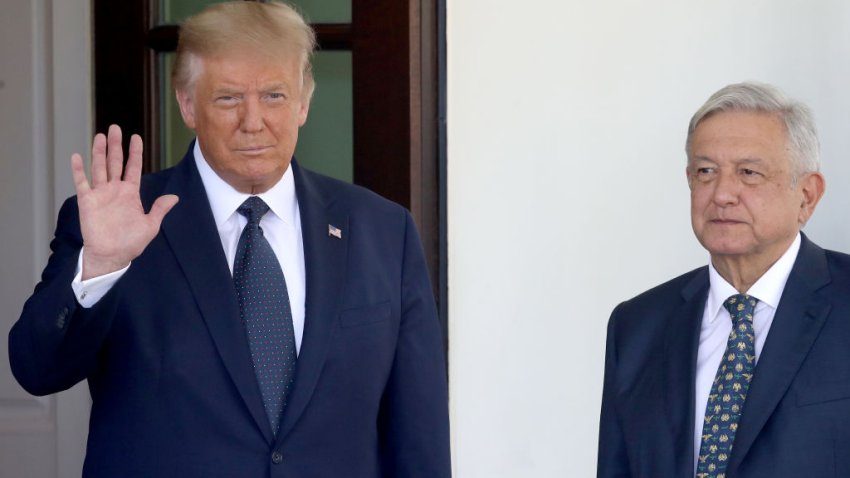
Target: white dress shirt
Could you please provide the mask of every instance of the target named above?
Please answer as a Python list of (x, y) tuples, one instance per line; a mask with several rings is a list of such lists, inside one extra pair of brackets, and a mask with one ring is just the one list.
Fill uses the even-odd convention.
[[(732, 329), (732, 322), (728, 311), (722, 305), (729, 297), (739, 292), (724, 279), (710, 262), (709, 267), (710, 287), (702, 319), (696, 368), (695, 397), (694, 460), (694, 474), (697, 466), (708, 396), (726, 347), (729, 335)], [(801, 238), (799, 232), (788, 250), (768, 269), (746, 293), (758, 299), (754, 313), (753, 324), (755, 335), (755, 353), (757, 362), (769, 331), (784, 288), (793, 266), (800, 248)]]
[[(304, 330), (306, 287), (303, 240), (301, 230), (300, 211), (298, 205), (291, 165), (279, 182), (266, 192), (257, 195), (270, 207), (270, 211), (264, 215), (260, 222), (264, 237), (268, 240), (283, 270), (290, 302), (297, 354), (299, 353)], [(193, 152), (197, 168), (200, 174), (215, 221), (228, 265), (232, 274), (239, 238), (248, 220), (237, 212), (238, 207), (251, 195), (237, 191), (214, 172), (205, 159), (196, 140)], [(71, 284), (80, 305), (87, 308), (92, 306), (106, 294), (128, 268), (84, 281), (81, 281), (83, 249), (78, 260), (77, 274)]]

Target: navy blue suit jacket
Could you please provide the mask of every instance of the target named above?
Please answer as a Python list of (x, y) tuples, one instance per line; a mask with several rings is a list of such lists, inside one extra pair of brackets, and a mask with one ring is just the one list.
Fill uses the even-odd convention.
[[(751, 382), (727, 471), (726, 478), (850, 478), (850, 256), (822, 249), (803, 236), (800, 251), (788, 280)], [(696, 361), (700, 327), (709, 285), (707, 266), (665, 283), (616, 307), (609, 322), (597, 478), (694, 478), (694, 413), (694, 393)]]
[[(440, 330), (425, 262), (413, 221), (405, 209), (365, 190), (292, 166), (301, 216), (306, 270), (306, 319), (295, 382), (276, 440), (265, 415), (231, 277), (205, 192), (190, 151), (177, 167), (142, 178), (141, 195), (147, 209), (160, 194), (176, 194), (181, 200), (164, 220), (160, 232), (106, 296), (90, 309), (79, 307), (70, 286), (82, 242), (75, 198), (69, 199), (61, 209), (51, 256), (42, 278), (9, 335), (12, 370), (24, 388), (37, 395), (59, 392), (87, 378), (93, 400), (84, 477), (321, 477), (450, 477), (446, 373)], [(329, 223), (343, 231), (341, 239), (328, 234)]]

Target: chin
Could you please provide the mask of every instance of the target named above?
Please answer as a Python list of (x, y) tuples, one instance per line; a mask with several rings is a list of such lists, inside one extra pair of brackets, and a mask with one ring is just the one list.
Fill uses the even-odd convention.
[(702, 243), (712, 256), (739, 256), (749, 254), (753, 248), (751, 244), (738, 243), (733, 241), (707, 241), (709, 242)]
[(253, 160), (243, 161), (239, 168), (237, 168), (237, 174), (238, 174), (246, 179), (259, 179), (271, 177), (282, 173), (283, 170), (278, 164), (268, 160), (263, 160), (255, 159)]
[(714, 234), (702, 234), (698, 239), (702, 246), (713, 255), (738, 255), (745, 254), (753, 249), (753, 245), (752, 241), (745, 238), (734, 237)]

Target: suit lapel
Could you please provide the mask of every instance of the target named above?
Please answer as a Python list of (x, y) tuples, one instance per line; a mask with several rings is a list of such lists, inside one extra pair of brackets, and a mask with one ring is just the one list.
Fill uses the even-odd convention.
[(708, 278), (707, 269), (702, 269), (682, 290), (682, 303), (673, 313), (668, 322), (664, 357), (666, 362), (663, 366), (664, 379), (663, 383), (665, 406), (671, 428), (673, 452), (671, 456), (675, 457), (675, 477), (689, 477), (693, 475), (694, 405), (695, 372), (700, 329), (708, 288)]
[(831, 306), (826, 296), (817, 294), (817, 290), (831, 282), (824, 251), (812, 243), (803, 234), (800, 251), (786, 285), (760, 357), (757, 364), (741, 418), (729, 467), (730, 472), (736, 471), (769, 418), (785, 394), (823, 326)]
[(191, 288), (206, 325), (226, 368), (255, 421), (269, 442), (273, 439), (253, 370), (249, 346), (240, 320), (238, 304), (230, 273), (203, 185), (191, 151), (174, 170), (164, 193), (176, 194), (180, 201), (162, 222), (162, 232), (174, 253)]
[[(346, 271), (349, 230), (348, 213), (340, 207), (336, 207), (333, 197), (321, 188), (310, 174), (304, 171), (293, 161), (293, 170), (301, 219), (306, 271), (306, 295), (304, 332), (301, 349), (297, 363), (294, 388), (284, 411), (278, 438), (278, 444), (286, 437), (302, 414), (311, 398), (327, 355), (328, 346), (336, 321)], [(341, 229), (341, 238), (330, 234), (329, 225)]]

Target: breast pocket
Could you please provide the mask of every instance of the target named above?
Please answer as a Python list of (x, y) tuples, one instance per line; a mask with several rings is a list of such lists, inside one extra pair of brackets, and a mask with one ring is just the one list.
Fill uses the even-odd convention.
[(344, 328), (362, 326), (387, 321), (391, 316), (391, 304), (389, 300), (381, 303), (346, 309), (340, 313), (340, 326)]
[(850, 379), (847, 380), (813, 383), (807, 385), (797, 390), (797, 406), (806, 406), (835, 401), (840, 400), (846, 400), (850, 399)]

